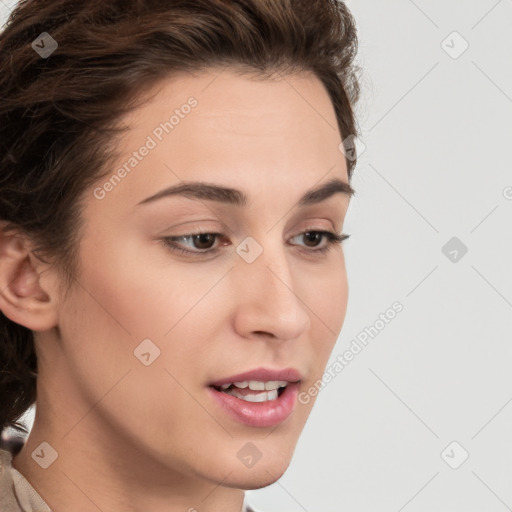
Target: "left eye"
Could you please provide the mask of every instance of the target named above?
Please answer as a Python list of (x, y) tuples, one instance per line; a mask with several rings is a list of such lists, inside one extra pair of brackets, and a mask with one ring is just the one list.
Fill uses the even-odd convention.
[[(217, 238), (225, 236), (220, 233), (215, 233), (201, 232), (203, 233), (188, 234), (164, 238), (163, 242), (170, 250), (181, 253), (197, 255), (216, 253), (218, 249), (211, 249)], [(335, 245), (339, 244), (351, 235), (339, 234), (334, 232), (322, 230), (308, 230), (292, 237), (292, 240), (299, 237), (305, 237), (307, 240), (305, 247), (314, 247), (308, 252), (325, 252)], [(197, 250), (191, 250), (183, 247), (183, 243), (188, 242), (192, 242), (192, 247)], [(326, 242), (322, 247), (318, 248), (318, 242), (322, 240), (326, 238)]]

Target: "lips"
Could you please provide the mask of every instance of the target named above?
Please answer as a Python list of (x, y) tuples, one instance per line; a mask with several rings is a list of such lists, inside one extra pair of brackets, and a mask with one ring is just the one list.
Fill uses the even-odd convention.
[(283, 422), (292, 414), (296, 404), (300, 383), (302, 376), (299, 371), (293, 368), (278, 369), (258, 368), (246, 372), (219, 379), (208, 385), (208, 392), (213, 401), (219, 406), (219, 410), (237, 421), (252, 427), (268, 427), (277, 425)]
[(296, 405), (299, 391), (299, 383), (295, 382), (287, 385), (284, 390), (277, 398), (257, 403), (244, 400), (220, 391), (214, 385), (207, 388), (208, 393), (212, 400), (218, 407), (219, 414), (225, 415), (233, 420), (251, 427), (273, 427), (278, 425), (291, 417)]
[(236, 382), (253, 381), (269, 382), (270, 381), (278, 381), (297, 382), (301, 380), (302, 376), (300, 372), (293, 368), (278, 369), (256, 368), (256, 369), (219, 379), (209, 384), (210, 386), (218, 388), (225, 384), (231, 384)]

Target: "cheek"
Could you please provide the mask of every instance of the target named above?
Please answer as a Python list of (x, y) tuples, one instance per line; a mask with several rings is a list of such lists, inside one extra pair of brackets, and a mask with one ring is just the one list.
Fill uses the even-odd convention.
[(151, 274), (151, 265), (145, 262), (140, 247), (138, 254), (134, 248), (121, 244), (122, 236), (108, 238), (105, 234), (99, 233), (82, 240), (80, 257), (82, 270), (68, 299), (63, 302), (60, 314), (59, 325), (69, 378), (89, 402), (100, 398), (129, 370), (134, 377), (139, 368), (145, 368), (133, 353), (136, 348), (145, 338), (158, 339), (164, 329), (163, 320), (172, 321), (172, 310), (167, 310), (168, 316), (162, 314), (164, 307), (158, 296), (158, 282)]
[(143, 247), (141, 243), (131, 242), (128, 237), (123, 242), (121, 236), (115, 241), (97, 236), (83, 242), (82, 271), (72, 297), (62, 305), (61, 332), (67, 354), (78, 372), (87, 372), (87, 380), (97, 384), (98, 391), (106, 389), (112, 384), (112, 375), (122, 375), (121, 371), (144, 366), (137, 357), (139, 347), (148, 347), (156, 354), (155, 365), (183, 375), (190, 380), (190, 372), (185, 372), (184, 368), (196, 366), (198, 354), (205, 350), (204, 341), (219, 315), (219, 305), (224, 302), (217, 297), (217, 291), (210, 293), (226, 269), (183, 272), (183, 267), (173, 263), (162, 247)]
[(331, 332), (337, 336), (341, 330), (345, 317), (348, 300), (348, 281), (343, 254), (341, 253), (340, 258), (338, 258), (330, 265), (325, 270), (325, 279), (319, 287), (319, 301), (322, 308), (320, 311), (324, 312), (325, 321)]
[(89, 241), (82, 254), (84, 271), (80, 279), (84, 284), (96, 304), (90, 304), (98, 318), (104, 318), (106, 322), (112, 324), (112, 328), (130, 335), (134, 341), (149, 338), (161, 338), (180, 320), (207, 289), (208, 283), (191, 281), (184, 278), (179, 266), (173, 264), (164, 247), (159, 244), (147, 242), (143, 243), (136, 237), (125, 236), (121, 233), (115, 241), (98, 237)]
[(301, 277), (299, 281), (304, 294), (309, 298), (310, 302), (308, 305), (311, 309), (311, 314), (316, 317), (318, 321), (323, 321), (325, 331), (333, 333), (337, 336), (342, 326), (346, 312), (348, 297), (348, 280), (343, 253), (340, 251), (328, 262), (321, 266), (319, 270), (312, 272), (304, 272), (303, 276), (307, 276), (307, 279)]
[(325, 267), (315, 281), (311, 281), (312, 286), (308, 287), (303, 285), (304, 295), (308, 299), (303, 302), (307, 304), (312, 323), (311, 338), (314, 348), (314, 365), (316, 378), (320, 377), (325, 367), (342, 329), (346, 314), (348, 301), (348, 280), (343, 255), (339, 258), (333, 259), (333, 263)]
[[(62, 346), (65, 353), (67, 380), (74, 393), (74, 401), (78, 396), (82, 401), (73, 412), (77, 421), (96, 403), (94, 417), (99, 417), (115, 431), (131, 439), (134, 443), (155, 446), (171, 437), (183, 440), (184, 452), (193, 448), (184, 441), (190, 437), (189, 426), (199, 424), (206, 430), (219, 428), (191, 396), (202, 397), (201, 380), (195, 370), (201, 361), (209, 361), (204, 357), (206, 329), (215, 320), (211, 300), (200, 300), (217, 279), (210, 277), (211, 282), (202, 282), (190, 287), (179, 281), (179, 275), (170, 275), (170, 267), (166, 271), (133, 258), (128, 261), (106, 252), (110, 257), (85, 266), (80, 281), (62, 310), (61, 325)], [(144, 365), (144, 354), (149, 352), (150, 364)], [(95, 424), (91, 414), (83, 424)], [(177, 457), (181, 449), (171, 448)]]

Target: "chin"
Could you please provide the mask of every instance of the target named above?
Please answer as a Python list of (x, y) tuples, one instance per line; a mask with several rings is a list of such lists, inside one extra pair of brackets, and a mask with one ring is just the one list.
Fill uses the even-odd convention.
[(262, 465), (259, 467), (255, 466), (252, 468), (242, 471), (238, 469), (230, 474), (228, 478), (223, 481), (221, 485), (228, 487), (246, 490), (254, 490), (266, 487), (274, 483), (280, 479), (288, 468), (290, 461), (285, 462), (287, 463)]

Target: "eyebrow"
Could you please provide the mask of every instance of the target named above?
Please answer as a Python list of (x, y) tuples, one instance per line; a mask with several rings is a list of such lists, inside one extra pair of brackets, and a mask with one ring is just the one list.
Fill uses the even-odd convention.
[[(165, 197), (176, 196), (181, 196), (194, 199), (213, 201), (229, 204), (240, 207), (246, 206), (248, 200), (247, 196), (239, 190), (214, 184), (203, 182), (183, 182), (180, 184), (166, 188), (147, 198), (139, 202), (137, 206), (150, 203)], [(355, 190), (347, 183), (337, 178), (334, 178), (314, 188), (309, 190), (298, 200), (298, 207), (304, 207), (319, 203), (329, 198), (337, 193), (341, 193), (350, 197), (355, 194)]]

